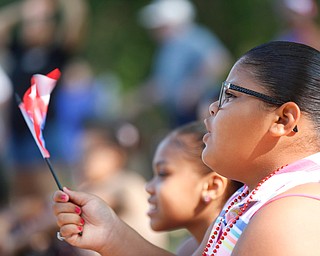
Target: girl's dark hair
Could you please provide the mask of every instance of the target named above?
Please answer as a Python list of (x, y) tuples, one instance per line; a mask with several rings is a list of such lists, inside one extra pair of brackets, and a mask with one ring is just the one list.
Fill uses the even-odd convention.
[[(209, 173), (213, 171), (207, 166), (206, 166), (202, 160), (202, 152), (205, 146), (203, 141), (203, 137), (207, 131), (206, 130), (203, 122), (197, 121), (192, 122), (179, 127), (169, 134), (170, 142), (179, 147), (187, 154), (184, 155), (194, 163), (192, 164), (196, 164), (198, 168), (196, 169), (204, 173)], [(237, 181), (233, 181), (229, 180), (228, 187), (225, 194), (226, 198), (232, 195), (236, 190), (240, 188), (243, 184)]]
[(320, 52), (312, 47), (298, 43), (282, 41), (273, 41), (268, 43), (263, 44), (252, 49), (243, 55), (238, 62), (242, 67), (247, 68), (259, 84), (264, 87), (270, 96), (284, 103), (290, 101), (294, 102), (300, 107), (301, 111), (306, 113), (312, 119), (319, 134), (320, 134)]
[(185, 156), (192, 161), (200, 167), (198, 169), (205, 173), (213, 172), (212, 170), (203, 163), (202, 158), (202, 152), (205, 146), (202, 139), (206, 131), (205, 127), (203, 122), (196, 122), (196, 121), (181, 126), (177, 128), (169, 134), (170, 142), (174, 144), (180, 148), (185, 152)]

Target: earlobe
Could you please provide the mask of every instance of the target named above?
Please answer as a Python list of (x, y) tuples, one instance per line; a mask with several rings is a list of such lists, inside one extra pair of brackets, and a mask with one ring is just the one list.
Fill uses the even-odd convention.
[(212, 199), (212, 195), (210, 195), (209, 190), (209, 182), (205, 182), (203, 185), (203, 187), (201, 195), (202, 201), (206, 204), (210, 203), (213, 198)]
[(277, 109), (275, 113), (276, 113), (276, 117), (269, 130), (275, 137), (285, 136), (288, 135), (292, 135), (298, 131), (297, 125), (300, 118), (301, 112), (299, 107), (296, 103), (292, 102), (287, 102)]
[(202, 201), (207, 204), (214, 200), (216, 200), (221, 197), (224, 193), (227, 183), (227, 179), (215, 173), (211, 173), (205, 182), (204, 181), (201, 197), (202, 197)]

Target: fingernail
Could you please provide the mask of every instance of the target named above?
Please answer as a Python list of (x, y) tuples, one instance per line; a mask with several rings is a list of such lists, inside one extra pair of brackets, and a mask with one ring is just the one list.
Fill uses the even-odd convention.
[(75, 212), (78, 214), (82, 213), (81, 212), (81, 208), (77, 206), (75, 209)]
[(82, 226), (78, 226), (78, 229), (81, 233), (83, 231), (83, 227)]
[(80, 221), (81, 225), (84, 225), (85, 223), (84, 219), (82, 217)]
[(61, 200), (66, 201), (67, 197), (67, 196), (63, 194), (63, 195), (60, 196)]
[(66, 191), (71, 191), (71, 189), (67, 187), (63, 187), (63, 189), (66, 193)]

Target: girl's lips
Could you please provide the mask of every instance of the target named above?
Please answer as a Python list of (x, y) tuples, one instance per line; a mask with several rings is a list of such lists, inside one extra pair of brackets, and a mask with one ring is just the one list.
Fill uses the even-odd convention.
[(148, 209), (147, 214), (150, 218), (151, 217), (157, 212), (157, 208), (156, 205), (152, 204), (149, 205), (149, 211)]
[(210, 137), (210, 132), (206, 133), (203, 137), (203, 142), (205, 142), (209, 139), (207, 138)]

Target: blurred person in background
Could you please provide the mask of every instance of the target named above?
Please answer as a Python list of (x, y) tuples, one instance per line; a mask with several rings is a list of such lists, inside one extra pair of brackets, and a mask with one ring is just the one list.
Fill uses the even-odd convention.
[[(0, 18), (1, 24), (0, 28), (1, 38), (6, 39), (2, 43), (3, 52), (6, 51), (5, 58), (2, 63), (6, 63), (6, 70), (12, 83), (14, 92), (18, 94), (21, 98), (29, 86), (32, 75), (37, 73), (46, 74), (56, 68), (62, 69), (67, 61), (72, 55), (77, 54), (80, 48), (84, 34), (87, 15), (87, 8), (85, 0), (73, 0), (69, 1), (51, 0), (23, 0), (14, 2), (2, 7), (0, 11)], [(9, 111), (10, 112), (9, 129), (10, 128), (8, 153), (10, 161), (10, 167), (9, 171), (12, 182), (12, 196), (19, 196), (28, 193), (40, 192), (43, 188), (47, 190), (53, 187), (47, 184), (39, 187), (39, 182), (46, 183), (49, 178), (51, 182), (51, 179), (49, 172), (41, 170), (43, 162), (42, 158), (19, 110), (13, 96), (12, 98)], [(47, 118), (46, 130), (45, 133), (50, 132), (50, 124), (54, 118), (54, 113), (49, 110)], [(48, 138), (47, 143), (48, 148), (50, 148), (50, 138)]]
[[(127, 145), (122, 142), (125, 140), (130, 141), (130, 134), (120, 134), (121, 128), (127, 123), (117, 122), (112, 122), (112, 125), (95, 121), (88, 123), (79, 141), (78, 146), (82, 152), (80, 160), (76, 171), (73, 172), (74, 182), (77, 188), (100, 197), (111, 206), (121, 219), (136, 230), (149, 241), (164, 248), (167, 248), (167, 235), (163, 233), (155, 232), (150, 228), (147, 215), (148, 205), (147, 199), (149, 194), (143, 189), (146, 182), (144, 178), (135, 171), (128, 169), (128, 154)], [(79, 250), (85, 255), (96, 255), (96, 253), (87, 251)]]
[(119, 97), (116, 85), (102, 80), (95, 76), (91, 65), (86, 59), (78, 57), (68, 62), (64, 69), (55, 98), (51, 102), (55, 117), (54, 122), (55, 132), (48, 137), (54, 139), (54, 143), (55, 155), (64, 166), (69, 169), (80, 160), (80, 153), (77, 141), (81, 138), (87, 121), (96, 119), (99, 120), (108, 120), (114, 113)]
[(13, 91), (11, 82), (9, 78), (0, 64), (0, 92), (1, 90), (0, 97), (0, 209), (8, 202), (9, 196), (9, 179), (8, 174), (6, 170), (8, 164), (7, 157), (7, 153), (8, 133), (9, 135), (8, 126), (8, 112), (10, 101), (11, 96)]
[(59, 243), (56, 238), (56, 229), (53, 216), (51, 210), (50, 198), (34, 194), (21, 197), (0, 210), (0, 223), (1, 227), (0, 232), (0, 256), (48, 256), (78, 256), (77, 250), (71, 246), (64, 243)]
[(279, 1), (275, 1), (275, 10), (279, 17), (283, 23), (283, 28), (281, 32), (277, 35), (276, 40), (282, 40), (296, 42), (305, 44), (315, 48), (315, 49), (320, 50), (320, 27), (318, 23), (319, 13), (319, 8), (317, 2), (314, 0), (281, 0)]
[[(17, 0), (0, 7), (0, 60), (4, 75), (1, 79), (1, 100), (8, 97), (3, 105), (1, 102), (1, 121), (0, 125), (2, 129), (2, 113), (6, 114), (4, 122), (7, 126), (4, 135), (1, 129), (1, 149), (5, 149), (6, 162), (3, 171), (5, 178), (0, 188), (4, 189), (8, 181), (8, 191), (3, 192), (9, 195), (0, 211), (0, 221), (1, 225), (0, 238), (0, 255), (9, 256), (41, 255), (46, 256), (52, 255), (56, 256), (73, 255), (71, 247), (56, 243), (55, 229), (48, 198), (48, 194), (55, 186), (50, 173), (45, 165), (38, 149), (14, 99), (14, 93), (19, 94), (21, 98), (29, 86), (32, 75), (37, 73), (46, 74), (56, 68), (62, 69), (67, 61), (81, 50), (87, 15), (87, 8), (85, 0)], [(45, 134), (49, 131), (55, 114), (49, 110)], [(1, 200), (5, 200), (5, 196), (1, 196)], [(50, 143), (50, 136), (46, 141)]]
[(174, 127), (197, 119), (197, 106), (202, 96), (209, 86), (215, 85), (224, 74), (231, 63), (231, 57), (229, 52), (223, 44), (213, 32), (195, 22), (196, 10), (192, 3), (187, 0), (155, 0), (140, 10), (139, 15), (140, 24), (149, 31), (151, 36), (157, 44), (157, 48), (153, 60), (151, 74), (143, 86), (141, 91), (144, 102), (154, 105), (160, 106), (169, 117), (169, 126)]

